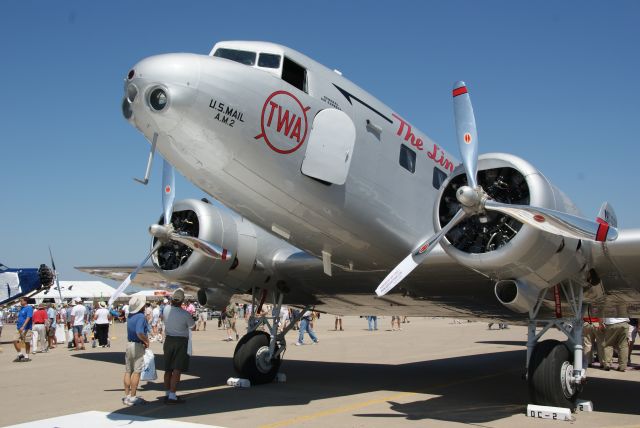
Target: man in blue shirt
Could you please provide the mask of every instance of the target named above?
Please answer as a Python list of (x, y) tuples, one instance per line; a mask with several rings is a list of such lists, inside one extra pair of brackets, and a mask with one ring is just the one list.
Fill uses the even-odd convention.
[[(14, 346), (18, 354), (17, 358), (12, 361), (16, 362), (28, 362), (32, 361), (29, 357), (32, 337), (32, 328), (33, 308), (27, 304), (28, 300), (27, 297), (21, 297), (20, 302), (21, 308), (19, 312), (16, 324), (17, 332), (14, 342)], [(21, 353), (21, 349), (24, 343), (25, 353)]]
[(125, 397), (123, 399), (123, 403), (130, 406), (144, 404), (147, 402), (140, 397), (135, 396), (143, 366), (145, 349), (149, 347), (149, 341), (148, 334), (150, 329), (144, 314), (144, 310), (146, 299), (144, 296), (134, 295), (129, 302), (129, 315), (127, 321), (127, 335), (128, 341), (125, 353), (125, 363), (124, 386)]

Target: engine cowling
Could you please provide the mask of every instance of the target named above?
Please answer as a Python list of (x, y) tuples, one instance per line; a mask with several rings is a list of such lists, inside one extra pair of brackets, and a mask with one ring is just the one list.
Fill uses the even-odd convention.
[(220, 287), (216, 287), (212, 288), (200, 288), (197, 293), (197, 299), (200, 304), (206, 307), (214, 309), (220, 309), (225, 307), (234, 293), (231, 289)]
[[(167, 280), (191, 284), (201, 287), (212, 287), (224, 285), (232, 289), (235, 284), (241, 284), (249, 275), (255, 267), (257, 250), (256, 233), (254, 225), (223, 207), (197, 200), (189, 199), (175, 202), (171, 222), (176, 232), (199, 238), (229, 250), (233, 256), (225, 260), (215, 260), (174, 241), (163, 244), (152, 258), (153, 264)], [(155, 245), (155, 237), (150, 245)], [(158, 224), (163, 224), (161, 218)]]
[[(497, 281), (512, 280), (521, 295), (527, 295), (526, 303), (542, 289), (558, 283), (577, 274), (586, 267), (586, 259), (581, 249), (582, 241), (543, 232), (501, 213), (487, 211), (485, 215), (476, 215), (464, 220), (450, 231), (440, 242), (444, 250), (457, 261)], [(499, 202), (537, 206), (575, 214), (579, 214), (572, 202), (529, 163), (513, 155), (495, 153), (480, 156), (478, 163), (478, 181), (489, 197)], [(463, 169), (459, 166), (442, 186), (434, 216), (434, 224), (437, 231), (447, 224), (461, 206), (455, 196), (456, 189), (468, 183)], [(527, 311), (526, 304), (505, 305), (519, 312)], [(500, 285), (500, 289), (506, 289), (506, 282)]]

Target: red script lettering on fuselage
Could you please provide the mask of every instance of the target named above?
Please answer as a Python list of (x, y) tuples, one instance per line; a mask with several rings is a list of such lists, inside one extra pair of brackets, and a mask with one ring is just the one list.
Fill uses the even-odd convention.
[[(412, 132), (412, 128), (410, 124), (394, 113), (391, 115), (400, 122), (396, 135), (403, 137), (404, 141), (407, 142), (418, 150), (421, 151), (425, 150), (424, 144), (423, 140), (419, 138)], [(445, 156), (445, 152), (438, 146), (434, 143), (431, 151), (427, 153), (427, 157), (433, 160), (435, 163), (452, 172), (454, 169), (453, 163)]]
[(267, 98), (262, 108), (261, 123), (261, 133), (254, 138), (259, 139), (263, 138), (268, 146), (277, 153), (286, 154), (292, 153), (302, 146), (307, 136), (308, 130), (307, 112), (311, 107), (304, 107), (300, 101), (291, 93), (284, 91), (276, 91)]

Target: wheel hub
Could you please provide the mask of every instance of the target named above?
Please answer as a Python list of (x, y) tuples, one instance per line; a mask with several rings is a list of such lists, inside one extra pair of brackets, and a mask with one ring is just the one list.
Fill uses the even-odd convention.
[(573, 365), (569, 361), (565, 361), (562, 365), (560, 372), (562, 389), (565, 397), (570, 398), (574, 396), (577, 391), (573, 381)]
[(256, 353), (256, 360), (255, 358), (256, 366), (261, 373), (267, 373), (271, 370), (272, 366), (270, 355), (269, 346), (260, 347)]

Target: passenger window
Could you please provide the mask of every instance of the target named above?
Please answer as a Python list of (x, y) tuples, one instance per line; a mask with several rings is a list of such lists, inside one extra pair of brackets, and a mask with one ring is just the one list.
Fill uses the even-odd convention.
[(447, 174), (441, 170), (436, 167), (434, 167), (433, 175), (432, 184), (435, 189), (439, 189), (446, 179), (447, 178)]
[(400, 149), (400, 153), (399, 162), (402, 167), (413, 173), (415, 172), (416, 158), (416, 152), (411, 149), (407, 146), (401, 143)]
[(280, 66), (281, 56), (273, 54), (261, 53), (258, 60), (258, 66), (261, 67), (278, 69)]
[(244, 51), (232, 49), (220, 48), (216, 50), (213, 56), (228, 59), (242, 64), (251, 66), (255, 65), (256, 59), (256, 53), (254, 52)]
[(282, 76), (282, 79), (302, 91), (307, 92), (306, 81), (306, 69), (292, 61), (286, 57), (284, 57)]

